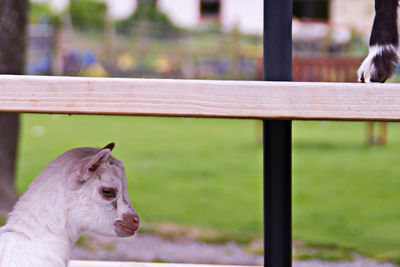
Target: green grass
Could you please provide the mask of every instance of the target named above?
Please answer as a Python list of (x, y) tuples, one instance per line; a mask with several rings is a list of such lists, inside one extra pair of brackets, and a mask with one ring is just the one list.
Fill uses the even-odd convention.
[[(25, 191), (29, 183), (49, 161), (67, 149), (79, 146), (102, 146), (112, 141), (117, 142), (113, 154), (125, 163), (131, 199), (143, 220), (151, 223), (168, 222), (212, 229), (232, 235), (253, 237), (262, 235), (262, 149), (256, 142), (256, 121), (205, 119), (116, 117), (104, 116), (77, 116), (23, 115), (18, 167), (17, 187), (21, 193)], [(400, 262), (400, 178), (400, 124), (390, 123), (388, 146), (383, 148), (365, 146), (365, 123), (343, 122), (294, 122), (293, 129), (293, 237), (304, 242), (306, 246), (319, 249), (306, 250), (299, 258), (317, 257), (331, 259), (350, 257), (355, 252), (374, 258)]]
[(18, 170), (17, 189), (22, 193), (48, 162), (67, 149), (80, 146), (103, 146), (115, 140), (116, 144), (113, 154), (125, 163), (130, 195), (134, 206), (144, 221), (155, 222), (173, 222), (220, 230), (232, 234), (260, 235), (262, 231), (262, 148), (256, 144), (255, 128), (257, 124), (253, 121), (173, 118), (148, 118), (96, 116), (23, 115)]
[(364, 129), (365, 123), (325, 122), (297, 122), (294, 127), (293, 172), (293, 221), (294, 237), (307, 243), (351, 249), (364, 255), (374, 257), (390, 251), (396, 251), (395, 256), (390, 259), (398, 262), (400, 254), (400, 213), (398, 209), (400, 201), (400, 124), (390, 124), (389, 131), (389, 145), (385, 148), (369, 147), (365, 145)]
[(0, 227), (4, 225), (6, 222), (7, 218), (4, 216), (0, 216)]
[(321, 245), (306, 244), (302, 244), (297, 246), (294, 253), (293, 258), (297, 260), (308, 260), (316, 258), (326, 261), (339, 261), (346, 260), (350, 261), (354, 259), (357, 255), (354, 250), (336, 246), (332, 245), (325, 246)]

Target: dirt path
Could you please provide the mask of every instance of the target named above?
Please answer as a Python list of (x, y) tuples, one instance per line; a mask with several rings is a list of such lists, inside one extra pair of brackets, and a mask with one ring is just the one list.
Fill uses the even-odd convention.
[(250, 265), (263, 265), (263, 257), (248, 253), (240, 246), (234, 243), (222, 244), (206, 244), (187, 239), (183, 239), (171, 241), (152, 234), (139, 234), (131, 238), (121, 239), (95, 238), (85, 241), (83, 247), (77, 245), (73, 251), (73, 259), (80, 259), (111, 260), (128, 260), (139, 261), (197, 263), (231, 264)]
[[(138, 234), (131, 238), (118, 239), (99, 237), (90, 237), (85, 240), (81, 240), (80, 245), (74, 247), (72, 258), (78, 259), (127, 261), (162, 262), (191, 263), (227, 264), (236, 265), (263, 265), (263, 256), (250, 253), (243, 247), (235, 243), (221, 244), (207, 244), (194, 241), (190, 239), (181, 239), (172, 241), (152, 234)], [(394, 267), (396, 266), (388, 263), (379, 263), (369, 260), (361, 259), (351, 262), (325, 262), (317, 260), (305, 261), (293, 261), (293, 267)]]

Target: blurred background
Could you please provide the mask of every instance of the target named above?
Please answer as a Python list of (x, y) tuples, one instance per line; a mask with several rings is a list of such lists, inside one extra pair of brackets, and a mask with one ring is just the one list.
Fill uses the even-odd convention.
[[(28, 36), (29, 42), (26, 74), (136, 77), (179, 78), (223, 79), (242, 79), (251, 80), (260, 79), (260, 64), (262, 56), (262, 37), (263, 23), (262, 16), (263, 0), (244, 1), (222, 0), (175, 0), (139, 1), (135, 0), (101, 1), (36, 0), (30, 3)], [(374, 15), (373, 1), (345, 0), (294, 0), (293, 5), (294, 20), (293, 25), (294, 80), (321, 81), (355, 81), (354, 71), (362, 57), (367, 51), (368, 36)]]
[[(132, 239), (114, 240), (85, 235), (78, 240), (73, 257), (79, 259), (159, 261), (237, 264), (263, 264), (262, 209), (262, 157), (261, 122), (250, 120), (225, 120), (207, 119), (21, 114), (19, 118), (20, 129), (13, 129), (13, 136), (19, 136), (16, 157), (16, 173), (5, 174), (7, 181), (0, 189), (1, 211), (6, 214), (15, 200), (14, 184), (18, 194), (22, 194), (47, 163), (67, 149), (80, 146), (103, 146), (112, 141), (116, 142), (115, 156), (125, 163), (131, 199), (143, 222), (139, 234)], [(19, 12), (26, 12), (25, 48), (19, 54), (25, 51), (23, 73), (33, 75), (56, 75), (106, 77), (253, 80), (262, 80), (263, 0), (31, 0), (28, 5), (19, 8)], [(397, 123), (319, 122), (295, 121), (293, 125), (293, 241), (294, 259), (351, 260), (364, 257), (400, 263), (400, 185), (400, 127)], [(368, 39), (374, 16), (374, 0), (293, 0), (293, 81), (357, 82), (356, 70), (368, 51)], [(12, 8), (0, 4), (0, 9), (12, 15)], [(398, 70), (390, 82), (400, 80)], [(8, 41), (8, 47), (16, 44)]]

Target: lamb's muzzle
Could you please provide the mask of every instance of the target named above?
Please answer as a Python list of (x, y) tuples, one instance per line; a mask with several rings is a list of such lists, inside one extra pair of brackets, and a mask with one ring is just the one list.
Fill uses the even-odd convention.
[(116, 234), (120, 237), (124, 237), (134, 235), (135, 233), (138, 229), (140, 220), (138, 215), (136, 214), (138, 213), (133, 213), (131, 214), (123, 214), (123, 218), (122, 220), (118, 220), (115, 224), (115, 228)]

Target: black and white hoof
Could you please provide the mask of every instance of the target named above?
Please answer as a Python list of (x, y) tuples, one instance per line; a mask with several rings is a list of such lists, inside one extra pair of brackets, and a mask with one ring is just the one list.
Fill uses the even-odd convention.
[(393, 75), (396, 69), (396, 65), (399, 61), (398, 51), (396, 46), (392, 45), (375, 45), (370, 47), (368, 56), (365, 58), (357, 72), (359, 82), (365, 83), (378, 82), (382, 83), (384, 82)]

